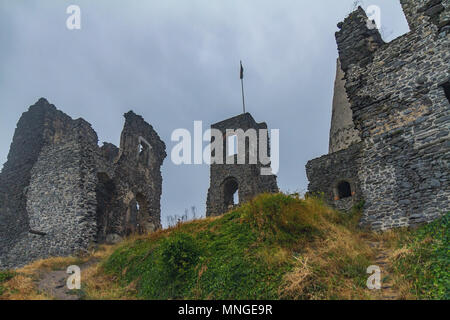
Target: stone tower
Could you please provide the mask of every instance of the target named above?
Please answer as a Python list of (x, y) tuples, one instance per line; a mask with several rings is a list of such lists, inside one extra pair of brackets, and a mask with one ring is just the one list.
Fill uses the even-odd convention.
[[(211, 154), (212, 159), (210, 169), (210, 186), (207, 198), (207, 216), (216, 216), (224, 213), (237, 204), (234, 198), (235, 194), (238, 194), (239, 202), (245, 202), (250, 200), (258, 194), (266, 192), (278, 192), (278, 189), (275, 175), (265, 175), (261, 174), (261, 169), (266, 169), (270, 168), (270, 162), (264, 161), (260, 156), (260, 148), (267, 148), (267, 155), (270, 156), (270, 145), (267, 132), (267, 127), (266, 123), (257, 123), (249, 113), (245, 113), (211, 125), (211, 129), (216, 131), (219, 135), (215, 136), (213, 134), (212, 143), (217, 139), (223, 139), (223, 144), (214, 150), (213, 148)], [(218, 152), (222, 153), (223, 157), (217, 157), (217, 161), (212, 160)], [(236, 152), (230, 151), (233, 146), (237, 146)], [(243, 162), (238, 159), (246, 160)], [(231, 141), (235, 138), (234, 142)]]
[(355, 129), (352, 117), (352, 112), (346, 91), (345, 90), (345, 75), (342, 70), (340, 60), (337, 58), (336, 77), (334, 87), (334, 92), (332, 110), (332, 115), (330, 132), (329, 143), (329, 153), (333, 153), (347, 148), (352, 144), (360, 141), (359, 132)]

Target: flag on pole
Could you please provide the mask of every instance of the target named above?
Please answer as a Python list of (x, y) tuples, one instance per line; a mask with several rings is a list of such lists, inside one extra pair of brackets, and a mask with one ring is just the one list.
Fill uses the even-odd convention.
[(244, 90), (243, 81), (244, 73), (244, 69), (242, 65), (242, 61), (240, 61), (240, 77), (241, 83), (242, 95), (243, 111), (244, 115), (246, 113), (245, 109), (245, 105)]
[(242, 61), (240, 61), (240, 79), (242, 80), (244, 76), (244, 69), (242, 65)]

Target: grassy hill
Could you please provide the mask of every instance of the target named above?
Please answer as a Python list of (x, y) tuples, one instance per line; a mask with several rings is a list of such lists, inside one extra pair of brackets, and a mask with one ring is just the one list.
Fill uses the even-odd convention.
[(208, 218), (180, 224), (175, 227), (148, 235), (133, 237), (116, 246), (101, 246), (89, 255), (76, 258), (55, 258), (39, 261), (15, 272), (0, 273), (0, 299), (50, 298), (37, 289), (42, 274), (72, 264), (86, 265), (82, 274), (82, 289), (76, 294), (83, 299), (384, 299), (383, 290), (370, 290), (366, 288), (367, 267), (375, 263), (380, 247), (373, 247), (373, 243), (381, 244), (386, 263), (382, 275), (398, 299), (426, 298), (431, 299), (449, 299), (448, 214), (441, 219), (416, 231), (398, 230), (379, 234), (359, 229), (357, 225), (361, 208), (356, 207), (349, 213), (341, 213), (330, 208), (318, 198), (301, 199), (296, 195), (274, 194), (264, 194), (220, 217)]
[[(370, 249), (346, 225), (344, 216), (328, 208), (316, 199), (302, 200), (282, 194), (272, 195), (262, 195), (224, 216), (191, 222), (155, 234), (148, 238), (136, 240), (117, 249), (103, 264), (105, 272), (116, 276), (123, 286), (135, 282), (139, 299), (261, 299), (329, 297), (341, 290), (342, 286), (333, 284), (341, 279), (350, 290), (364, 287), (366, 267), (370, 264)], [(326, 265), (320, 260), (326, 257), (334, 257), (334, 265)], [(304, 278), (304, 283), (298, 281), (299, 277)]]

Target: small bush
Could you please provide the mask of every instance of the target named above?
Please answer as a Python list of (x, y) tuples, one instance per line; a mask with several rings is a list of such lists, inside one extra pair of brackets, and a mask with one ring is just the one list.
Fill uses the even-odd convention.
[(161, 261), (164, 269), (168, 274), (170, 276), (176, 278), (183, 278), (194, 269), (198, 262), (201, 251), (197, 243), (192, 236), (184, 233), (178, 233), (171, 237), (163, 240), (160, 246)]

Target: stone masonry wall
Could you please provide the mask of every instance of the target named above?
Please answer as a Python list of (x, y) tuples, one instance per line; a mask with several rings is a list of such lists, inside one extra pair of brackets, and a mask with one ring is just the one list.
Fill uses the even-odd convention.
[[(20, 238), (9, 251), (5, 258), (8, 263), (7, 267), (22, 265), (36, 259), (51, 256), (65, 256), (87, 248), (96, 238), (96, 201), (95, 196), (96, 176), (91, 163), (93, 159), (92, 147), (89, 151), (85, 146), (90, 145), (96, 147), (96, 135), (87, 123), (78, 120), (74, 125), (73, 131), (67, 140), (63, 139), (55, 144), (47, 145), (42, 149), (37, 161), (32, 169), (30, 183), (25, 192), (27, 200), (26, 206), (29, 223), (29, 230), (25, 230)], [(90, 141), (86, 140), (90, 136)]]
[[(149, 232), (160, 228), (160, 202), (162, 180), (160, 170), (165, 155), (165, 146), (151, 126), (132, 112), (127, 113), (120, 149), (107, 142), (99, 149), (97, 135), (88, 123), (82, 119), (73, 120), (42, 98), (24, 113), (18, 123), (8, 157), (0, 176), (0, 269), (19, 267), (36, 259), (52, 256), (64, 256), (85, 250), (92, 244), (108, 240), (108, 236), (120, 237), (132, 232)], [(139, 148), (143, 138), (152, 148)]]
[(111, 213), (114, 218), (110, 220), (116, 224), (105, 234), (112, 233), (123, 235), (138, 232), (152, 231), (161, 228), (160, 215), (161, 211), (160, 204), (160, 199), (162, 192), (162, 177), (160, 168), (166, 156), (165, 145), (151, 125), (145, 122), (143, 118), (130, 111), (125, 116), (125, 123), (121, 137), (120, 150), (114, 172), (113, 181), (117, 198)]
[[(345, 60), (346, 88), (351, 104), (355, 126), (360, 131), (363, 142), (360, 167), (358, 172), (362, 193), (366, 202), (362, 224), (370, 226), (374, 229), (385, 229), (393, 227), (411, 225), (431, 221), (450, 209), (449, 166), (450, 148), (449, 139), (450, 107), (442, 85), (450, 80), (450, 36), (442, 27), (435, 24), (436, 19), (428, 16), (421, 10), (422, 6), (441, 5), (444, 9), (439, 16), (443, 16), (449, 12), (449, 1), (433, 1), (403, 0), (402, 4), (412, 31), (386, 44), (380, 42), (364, 55), (353, 55), (356, 41), (370, 46), (373, 38), (377, 39), (372, 30), (367, 32), (365, 12), (360, 9), (345, 20), (336, 36), (341, 60)], [(360, 35), (356, 40), (354, 34)]]
[[(257, 123), (249, 113), (247, 113), (223, 121), (212, 125), (211, 128), (217, 129), (221, 131), (224, 138), (223, 145), (224, 159), (222, 164), (212, 163), (210, 167), (210, 186), (207, 198), (207, 209), (206, 216), (212, 216), (222, 214), (229, 210), (229, 206), (227, 202), (228, 193), (235, 193), (231, 190), (227, 190), (227, 188), (238, 189), (239, 202), (245, 202), (250, 200), (258, 194), (266, 192), (278, 192), (276, 180), (276, 176), (272, 175), (261, 175), (260, 168), (265, 167), (259, 160), (259, 155), (256, 164), (249, 164), (248, 157), (250, 150), (247, 140), (246, 143), (246, 164), (237, 164), (237, 155), (232, 156), (235, 164), (226, 164), (226, 145), (227, 141), (226, 136), (226, 130), (230, 129), (234, 130), (239, 129), (246, 131), (249, 129), (268, 129), (265, 123)], [(258, 131), (257, 140), (259, 146), (259, 131)], [(257, 155), (259, 148), (254, 148)], [(270, 164), (265, 166), (270, 167)], [(270, 149), (268, 153), (270, 156)]]
[(24, 112), (18, 123), (13, 139), (7, 161), (4, 166), (0, 175), (0, 267), (8, 264), (5, 257), (10, 250), (14, 247), (19, 240), (29, 233), (29, 219), (26, 208), (27, 204), (26, 189), (30, 182), (32, 169), (37, 161), (43, 147), (59, 137), (64, 136), (68, 125), (71, 119), (62, 113), (57, 111), (55, 107), (51, 105), (44, 99), (40, 99), (37, 103), (29, 108), (28, 112)]
[[(359, 158), (361, 150), (361, 143), (356, 143), (345, 149), (309, 161), (306, 166), (307, 177), (310, 182), (307, 190), (312, 194), (318, 194), (322, 193), (326, 201), (338, 209), (343, 210), (348, 210), (351, 206), (356, 204), (362, 199), (361, 194), (358, 172), (360, 159)], [(339, 198), (337, 188), (338, 190), (338, 184), (344, 181), (349, 182), (352, 193), (351, 197), (344, 199)]]

